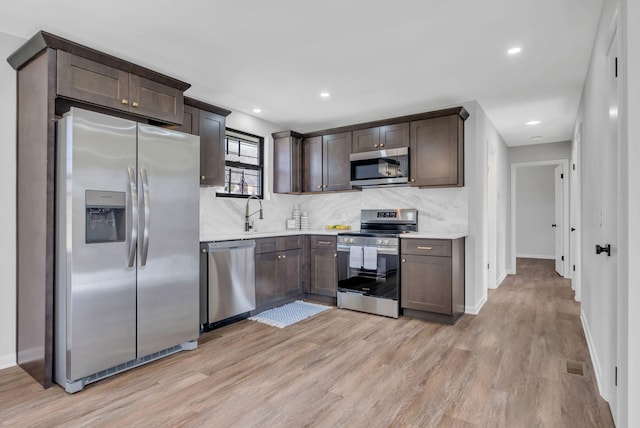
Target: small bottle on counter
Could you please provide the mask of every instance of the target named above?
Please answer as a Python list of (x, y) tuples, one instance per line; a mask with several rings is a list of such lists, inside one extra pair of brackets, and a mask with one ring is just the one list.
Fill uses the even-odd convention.
[(310, 220), (307, 212), (303, 212), (300, 219), (301, 229), (304, 230), (309, 230), (310, 228)]
[(297, 205), (295, 205), (292, 212), (292, 218), (295, 222), (295, 228), (299, 230), (301, 227), (301, 213)]

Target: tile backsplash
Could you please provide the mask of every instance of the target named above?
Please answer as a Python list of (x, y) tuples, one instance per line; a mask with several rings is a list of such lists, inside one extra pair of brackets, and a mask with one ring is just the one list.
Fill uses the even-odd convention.
[[(326, 224), (350, 224), (352, 228), (359, 229), (360, 209), (416, 208), (419, 213), (418, 226), (421, 233), (468, 233), (468, 193), (466, 188), (420, 189), (408, 187), (392, 187), (368, 189), (353, 192), (304, 195), (293, 195), (271, 194), (269, 198), (262, 201), (263, 206), (264, 220), (258, 220), (258, 215), (253, 215), (254, 225), (258, 231), (281, 231), (285, 229), (285, 220), (290, 218), (294, 206), (299, 205), (300, 211), (309, 213), (311, 230), (323, 229)], [(246, 199), (222, 198), (216, 197), (215, 188), (201, 188), (200, 221), (200, 234), (202, 240), (212, 240), (217, 235), (226, 235), (243, 232)], [(251, 201), (250, 212), (256, 211), (259, 207), (257, 201)]]

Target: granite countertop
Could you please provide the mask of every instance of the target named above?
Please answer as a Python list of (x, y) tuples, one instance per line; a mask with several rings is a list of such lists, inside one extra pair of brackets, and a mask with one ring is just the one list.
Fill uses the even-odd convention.
[(433, 232), (411, 232), (406, 234), (400, 235), (400, 238), (405, 239), (452, 239), (450, 240), (461, 238), (468, 236), (468, 233), (464, 232), (435, 233)]
[(262, 238), (295, 235), (331, 235), (335, 236), (340, 232), (344, 232), (341, 230), (331, 230), (319, 229), (317, 230), (291, 230), (269, 231), (241, 232), (233, 233), (211, 234), (200, 236), (200, 242), (224, 241), (233, 240), (244, 240)]
[[(332, 229), (328, 230), (324, 229), (318, 229), (314, 230), (292, 230), (244, 232), (215, 234), (210, 234), (199, 237), (201, 242), (225, 241), (234, 240), (241, 240), (296, 235), (324, 235), (335, 236), (342, 232), (357, 232), (357, 230), (340, 230)], [(466, 237), (467, 233), (462, 232), (448, 233), (418, 232), (413, 232), (399, 236), (403, 239), (456, 239)]]

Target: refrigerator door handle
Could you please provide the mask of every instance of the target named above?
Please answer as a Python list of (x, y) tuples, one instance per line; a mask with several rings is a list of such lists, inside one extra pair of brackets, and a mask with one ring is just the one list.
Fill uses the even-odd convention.
[(131, 199), (131, 228), (130, 241), (128, 255), (128, 267), (133, 267), (135, 259), (138, 231), (138, 200), (136, 178), (135, 170), (131, 167), (128, 167), (129, 184)]
[(146, 169), (140, 168), (140, 174), (142, 183), (143, 195), (143, 209), (144, 215), (143, 238), (143, 243), (142, 247), (140, 265), (145, 266), (146, 264), (148, 251), (149, 241), (149, 220), (150, 214), (149, 193), (148, 178)]

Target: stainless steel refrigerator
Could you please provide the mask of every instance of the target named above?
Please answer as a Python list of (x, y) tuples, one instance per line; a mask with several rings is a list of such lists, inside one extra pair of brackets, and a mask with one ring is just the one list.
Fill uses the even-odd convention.
[(175, 352), (196, 347), (199, 333), (199, 137), (84, 110), (73, 108), (58, 122), (57, 143), (57, 238), (55, 303), (55, 381), (69, 392), (76, 392), (89, 383)]

